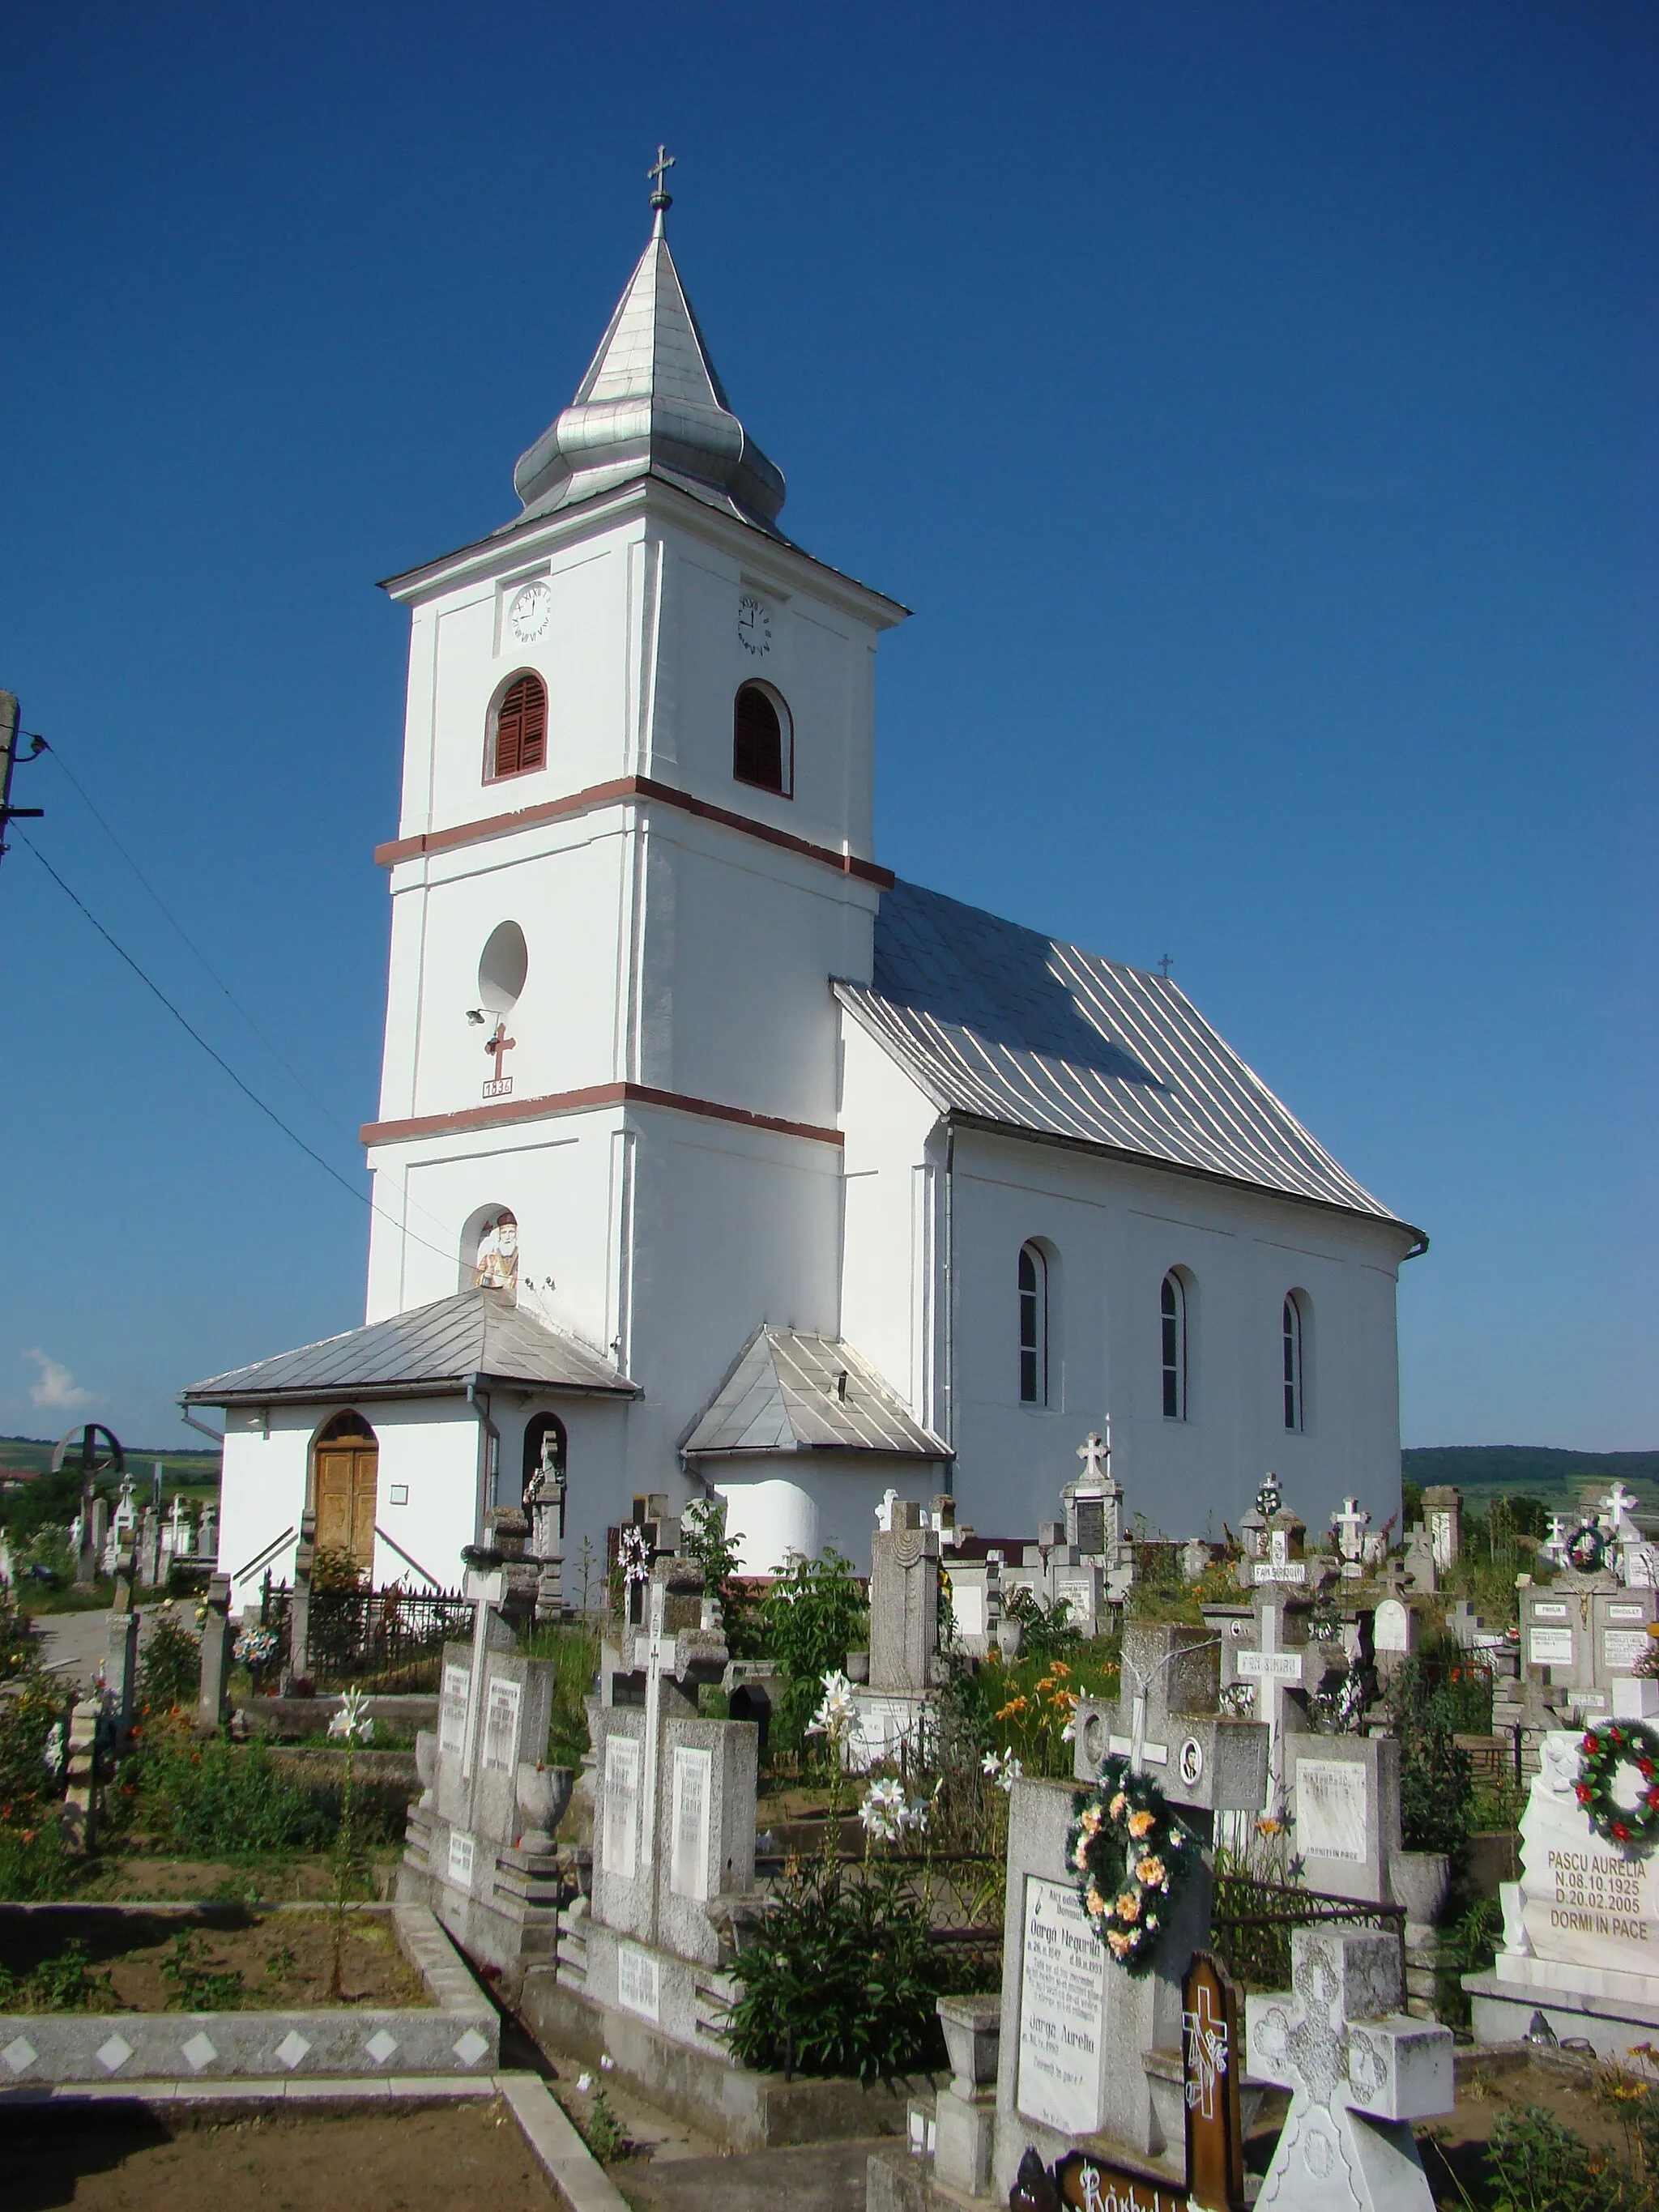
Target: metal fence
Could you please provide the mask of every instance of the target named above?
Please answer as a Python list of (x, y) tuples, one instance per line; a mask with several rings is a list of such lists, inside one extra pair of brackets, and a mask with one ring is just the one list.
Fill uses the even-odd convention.
[(474, 1602), (458, 1592), (412, 1592), (396, 1587), (382, 1590), (313, 1587), (309, 1598), (306, 1664), (310, 1680), (319, 1689), (356, 1686), (388, 1693), (436, 1690), (443, 1643), (471, 1636)]
[(1334, 1923), (1392, 1929), (1403, 1942), (1405, 1909), (1400, 1906), (1368, 1905), (1322, 1893), (1304, 1891), (1243, 1875), (1222, 1874), (1215, 1882), (1210, 1947), (1242, 1987), (1261, 1990), (1289, 1989), (1291, 1983), (1291, 1935), (1297, 1926)]

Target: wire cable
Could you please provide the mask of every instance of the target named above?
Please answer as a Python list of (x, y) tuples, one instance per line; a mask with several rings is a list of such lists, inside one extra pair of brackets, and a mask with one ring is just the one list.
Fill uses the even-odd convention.
[[(345, 1125), (301, 1075), (234, 993), (160, 895), (74, 773), (58, 744), (39, 732), (21, 732), (54, 761), (96, 823), (161, 915), (257, 1038), (330, 1124), (355, 1146), (359, 1140), (357, 1131)], [(405, 1185), (403, 1194), (405, 1207), (422, 1213), (441, 1233), (448, 1224), (410, 1193)]]
[(357, 1133), (341, 1121), (326, 1103), (308, 1085), (234, 993), (154, 887), (137, 862), (88, 793), (55, 742), (37, 733), (29, 732), (55, 763), (149, 898), (220, 991), (282, 1068), (337, 1131), (355, 1143)]
[(238, 1090), (289, 1139), (349, 1194), (399, 1230), (400, 1233), (449, 1261), (455, 1255), (421, 1237), (345, 1177), (281, 1117), (247, 1083), (190, 1021), (91, 911), (25, 831), (16, 833), (49, 876), (95, 931), (181, 1027), (229, 1079)]

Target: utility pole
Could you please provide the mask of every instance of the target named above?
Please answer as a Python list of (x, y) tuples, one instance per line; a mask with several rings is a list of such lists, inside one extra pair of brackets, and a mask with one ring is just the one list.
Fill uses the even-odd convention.
[[(10, 803), (12, 776), (17, 757), (16, 748), (21, 713), (16, 695), (0, 690), (0, 858), (6, 851), (5, 830), (12, 819), (40, 817), (44, 809), (13, 807)], [(34, 738), (32, 750), (24, 756), (25, 760), (33, 760), (45, 749), (43, 739)]]

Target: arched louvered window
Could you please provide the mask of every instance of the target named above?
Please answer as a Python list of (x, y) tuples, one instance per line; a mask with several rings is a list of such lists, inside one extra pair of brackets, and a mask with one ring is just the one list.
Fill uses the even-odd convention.
[(1019, 1395), (1021, 1403), (1041, 1406), (1048, 1403), (1048, 1267), (1045, 1255), (1037, 1244), (1029, 1242), (1019, 1249), (1018, 1274), (1019, 1318)]
[(1187, 1395), (1188, 1354), (1186, 1288), (1178, 1273), (1171, 1271), (1164, 1277), (1161, 1291), (1161, 1334), (1163, 1413), (1167, 1419), (1183, 1420), (1187, 1416)]
[(1284, 1299), (1282, 1316), (1283, 1360), (1283, 1405), (1284, 1425), (1286, 1431), (1299, 1431), (1305, 1426), (1304, 1317), (1298, 1294), (1293, 1291)]
[(540, 678), (531, 672), (514, 677), (501, 696), (492, 720), (486, 780), (497, 780), (541, 769), (546, 761), (547, 694)]
[(746, 683), (738, 689), (734, 703), (733, 773), (734, 780), (781, 796), (792, 796), (792, 737), (788, 711), (780, 695), (759, 683)]

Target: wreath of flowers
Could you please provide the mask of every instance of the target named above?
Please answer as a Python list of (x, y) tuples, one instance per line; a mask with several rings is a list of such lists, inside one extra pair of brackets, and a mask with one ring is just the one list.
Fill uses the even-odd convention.
[[(1659, 1732), (1641, 1722), (1623, 1722), (1589, 1729), (1582, 1740), (1576, 1795), (1597, 1835), (1645, 1855), (1659, 1839)], [(1644, 1786), (1635, 1807), (1623, 1806), (1613, 1796), (1613, 1781), (1620, 1767), (1634, 1765)]]
[(1566, 1554), (1569, 1563), (1580, 1572), (1595, 1572), (1603, 1564), (1606, 1547), (1602, 1533), (1594, 1522), (1586, 1522), (1580, 1526), (1568, 1542)]
[(1161, 1791), (1146, 1774), (1132, 1771), (1127, 1758), (1114, 1753), (1102, 1761), (1095, 1790), (1079, 1793), (1073, 1802), (1074, 1819), (1067, 1836), (1067, 1863), (1077, 1875), (1079, 1899), (1092, 1929), (1115, 1962), (1133, 1975), (1145, 1973), (1154, 1960), (1174, 1896), (1196, 1856), (1197, 1840), (1170, 1809)]

